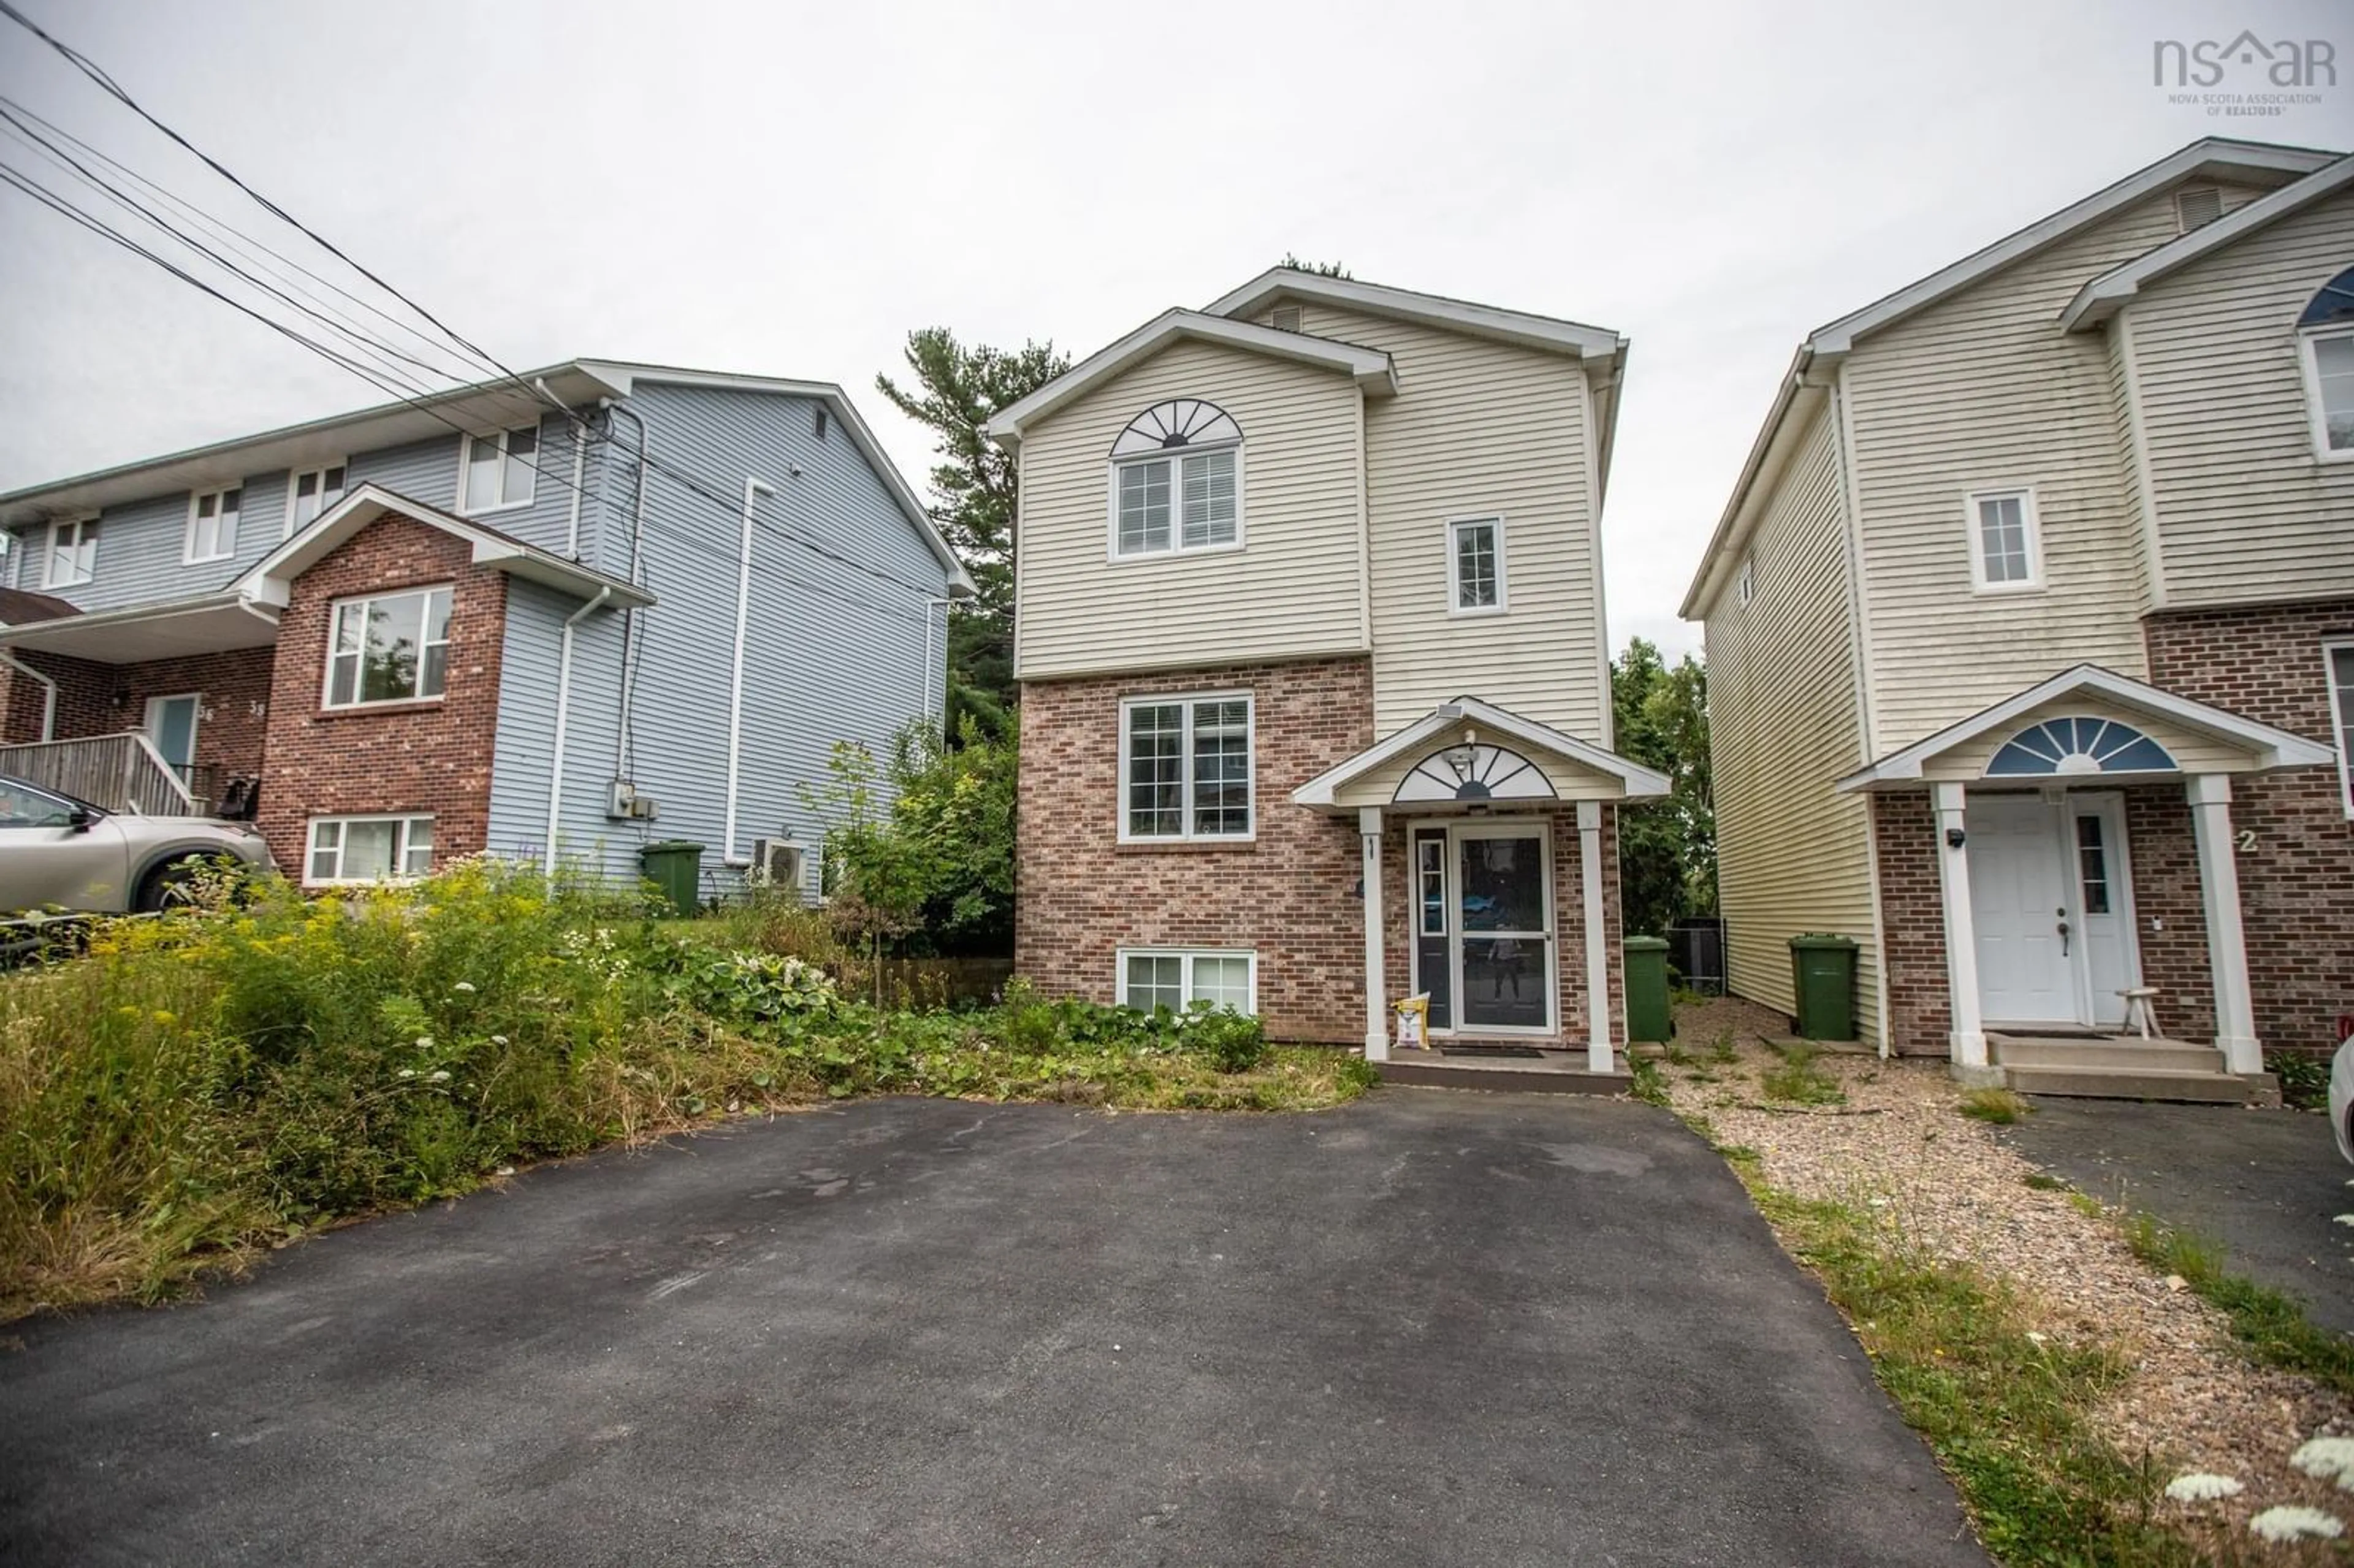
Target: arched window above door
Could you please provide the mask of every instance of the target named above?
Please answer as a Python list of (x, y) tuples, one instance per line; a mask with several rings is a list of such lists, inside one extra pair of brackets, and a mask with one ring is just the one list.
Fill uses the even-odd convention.
[(1425, 757), (1402, 780), (1392, 797), (1396, 803), (1553, 799), (1557, 794), (1542, 769), (1520, 753), (1490, 746), (1468, 744), (1447, 747)]
[(2107, 773), (2177, 772), (2178, 763), (2163, 747), (2133, 726), (2115, 720), (2089, 716), (2052, 718), (2020, 731), (1996, 752), (1986, 768), (1988, 777), (2077, 776)]

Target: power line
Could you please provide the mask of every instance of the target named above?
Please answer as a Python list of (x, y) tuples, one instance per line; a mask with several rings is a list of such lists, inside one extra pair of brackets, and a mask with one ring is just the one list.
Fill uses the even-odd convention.
[(18, 24), (63, 57), (97, 85), (266, 210), (305, 235), (316, 244), (407, 306), (461, 346), (531, 395), (544, 396), (509, 367), (452, 329), (434, 314), (238, 176), (231, 170), (194, 145), (185, 136), (150, 112), (96, 64), (43, 29), (5, 0), (0, 0), (0, 15)]

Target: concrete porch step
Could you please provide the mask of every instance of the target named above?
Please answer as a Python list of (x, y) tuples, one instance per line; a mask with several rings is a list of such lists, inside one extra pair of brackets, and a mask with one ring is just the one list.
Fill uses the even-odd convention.
[(2022, 1094), (2070, 1097), (2243, 1105), (2250, 1098), (2251, 1086), (2242, 1078), (2223, 1072), (2158, 1068), (2132, 1070), (2005, 1065), (2004, 1073), (2009, 1087)]
[(1595, 1074), (1550, 1061), (1508, 1058), (1449, 1058), (1432, 1054), (1416, 1053), (1413, 1059), (1398, 1059), (1374, 1064), (1380, 1080), (1385, 1084), (1457, 1088), (1497, 1092), (1609, 1095), (1626, 1093), (1633, 1080), (1627, 1073)]
[(1988, 1038), (1994, 1060), (2003, 1066), (2044, 1067), (2124, 1071), (2163, 1070), (2221, 1073), (2224, 1065), (2221, 1053), (2214, 1048), (2175, 1041), (2122, 1039), (2089, 1042), (2085, 1041), (2012, 1037)]

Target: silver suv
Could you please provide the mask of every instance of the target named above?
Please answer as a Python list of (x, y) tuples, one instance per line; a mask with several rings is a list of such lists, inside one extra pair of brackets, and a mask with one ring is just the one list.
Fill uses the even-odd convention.
[(266, 843), (252, 824), (216, 819), (116, 813), (10, 776), (0, 775), (0, 916), (43, 909), (100, 914), (153, 911), (168, 906), (196, 873), (191, 863), (233, 861), (260, 873), (275, 869)]

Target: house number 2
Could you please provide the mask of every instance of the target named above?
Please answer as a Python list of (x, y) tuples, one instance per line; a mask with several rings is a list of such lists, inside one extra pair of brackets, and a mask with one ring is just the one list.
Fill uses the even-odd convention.
[(2253, 829), (2239, 829), (2236, 838), (2238, 850), (2243, 853), (2253, 853), (2257, 843), (2257, 832)]

